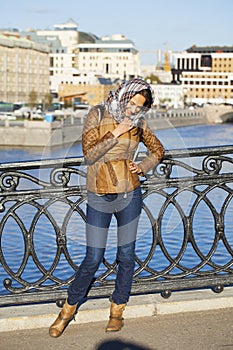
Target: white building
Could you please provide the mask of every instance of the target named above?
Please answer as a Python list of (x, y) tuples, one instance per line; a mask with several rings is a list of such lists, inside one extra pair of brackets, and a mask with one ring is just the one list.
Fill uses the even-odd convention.
[(77, 23), (72, 20), (70, 20), (63, 24), (55, 24), (53, 30), (48, 29), (46, 30), (26, 30), (28, 31), (22, 34), (28, 37), (33, 41), (43, 43), (48, 45), (50, 49), (49, 58), (50, 56), (50, 66), (49, 70), (50, 74), (50, 91), (56, 94), (58, 91), (58, 85), (60, 81), (64, 80), (64, 75), (70, 81), (72, 77), (75, 70), (76, 64), (76, 48), (78, 44), (79, 40), (79, 36), (78, 27)]
[(151, 85), (154, 91), (155, 97), (154, 105), (158, 106), (162, 106), (170, 108), (182, 108), (183, 106), (183, 89), (181, 85), (175, 84), (153, 84)]
[(102, 38), (99, 38), (93, 34), (78, 31), (78, 25), (74, 20), (70, 20), (66, 23), (54, 26), (54, 30), (28, 30), (25, 35), (30, 36), (31, 40), (46, 43), (50, 48), (50, 91), (56, 94), (59, 89), (59, 84), (94, 84), (99, 83), (98, 77), (102, 77), (113, 80), (118, 79), (128, 79), (132, 77), (136, 77), (140, 75), (140, 66), (139, 53), (134, 44), (131, 40), (127, 39), (124, 35), (116, 34), (111, 37), (107, 36)]
[(58, 37), (61, 43), (61, 47), (71, 48), (76, 45), (77, 45), (79, 38), (78, 28), (78, 24), (70, 18), (68, 21), (63, 24), (55, 24), (53, 30), (36, 30), (36, 33), (38, 36), (47, 37), (49, 41), (50, 38)]
[(59, 74), (56, 74), (52, 76), (50, 76), (50, 91), (56, 93), (59, 86), (59, 85), (64, 84), (69, 85), (67, 84), (76, 85), (94, 85), (99, 84), (99, 81), (95, 74), (91, 72), (86, 74), (87, 73), (80, 73), (77, 69), (73, 68), (68, 69), (64, 70)]
[(138, 50), (135, 48), (134, 43), (123, 35), (119, 34), (115, 34), (110, 37), (108, 36), (97, 39), (92, 43), (83, 43), (78, 45), (78, 69), (82, 72), (92, 72), (98, 75), (102, 75), (105, 77), (113, 79), (129, 79), (140, 75), (140, 63)]

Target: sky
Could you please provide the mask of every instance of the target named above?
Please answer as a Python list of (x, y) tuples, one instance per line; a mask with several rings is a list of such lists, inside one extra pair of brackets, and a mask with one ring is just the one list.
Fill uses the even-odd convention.
[(28, 28), (37, 29), (53, 29), (54, 24), (66, 23), (71, 17), (77, 23), (80, 31), (92, 33), (100, 37), (105, 35), (122, 34), (134, 42), (136, 48), (140, 51), (142, 64), (157, 64), (158, 50), (163, 52), (167, 49), (176, 52), (184, 51), (193, 45), (202, 46), (210, 46), (214, 45), (227, 46), (233, 46), (233, 0), (196, 0), (192, 1), (184, 0), (117, 0), (113, 1), (105, 0), (41, 0), (37, 1), (27, 0), (1, 0), (0, 13), (0, 28), (6, 28), (13, 27), (23, 31)]

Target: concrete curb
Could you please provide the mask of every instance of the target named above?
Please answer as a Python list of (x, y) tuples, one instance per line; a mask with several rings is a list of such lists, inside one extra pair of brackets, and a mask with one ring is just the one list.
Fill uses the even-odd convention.
[[(124, 313), (124, 319), (159, 315), (200, 311), (205, 311), (228, 308), (233, 308), (233, 287), (228, 287), (221, 294), (216, 294), (210, 290), (177, 292), (173, 292), (169, 299), (163, 299), (159, 294), (135, 296), (132, 295)], [(0, 332), (30, 329), (44, 328), (48, 328), (57, 316), (59, 310), (55, 304), (43, 304), (41, 305), (31, 305), (4, 307), (0, 308)], [(107, 321), (109, 314), (109, 306), (110, 304), (108, 299), (89, 299), (86, 303), (81, 306), (76, 317), (76, 324), (103, 321)]]

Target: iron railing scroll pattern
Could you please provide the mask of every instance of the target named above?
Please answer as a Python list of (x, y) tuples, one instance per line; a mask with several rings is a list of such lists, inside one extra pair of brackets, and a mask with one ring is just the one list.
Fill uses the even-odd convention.
[[(135, 261), (135, 269), (132, 293), (160, 292), (166, 298), (174, 290), (208, 287), (219, 293), (224, 287), (233, 284), (233, 239), (232, 235), (233, 193), (233, 146), (219, 147), (197, 148), (167, 151), (161, 163), (142, 180), (143, 200), (143, 209), (139, 224)], [(0, 255), (3, 285), (0, 297), (0, 305), (19, 303), (50, 301), (63, 298), (85, 253), (85, 222), (86, 190), (85, 185), (86, 167), (83, 157), (0, 164)], [(117, 265), (114, 252), (116, 247), (114, 228), (110, 230), (108, 245), (105, 257), (89, 295), (94, 296), (108, 296), (112, 291)], [(137, 158), (146, 156), (142, 151)]]

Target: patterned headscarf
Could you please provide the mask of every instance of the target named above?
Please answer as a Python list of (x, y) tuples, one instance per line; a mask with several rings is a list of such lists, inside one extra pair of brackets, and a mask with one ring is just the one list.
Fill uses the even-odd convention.
[[(133, 96), (145, 89), (151, 90), (152, 100), (152, 104), (154, 100), (154, 93), (151, 87), (148, 83), (143, 80), (139, 78), (135, 78), (128, 81), (123, 82), (116, 91), (110, 91), (110, 92), (105, 103), (106, 107), (108, 111), (113, 117), (117, 122), (121, 122), (124, 119), (125, 115), (126, 106)], [(138, 114), (131, 117), (130, 118), (134, 121), (134, 125), (137, 125), (138, 120), (148, 111), (148, 107), (143, 107)]]

